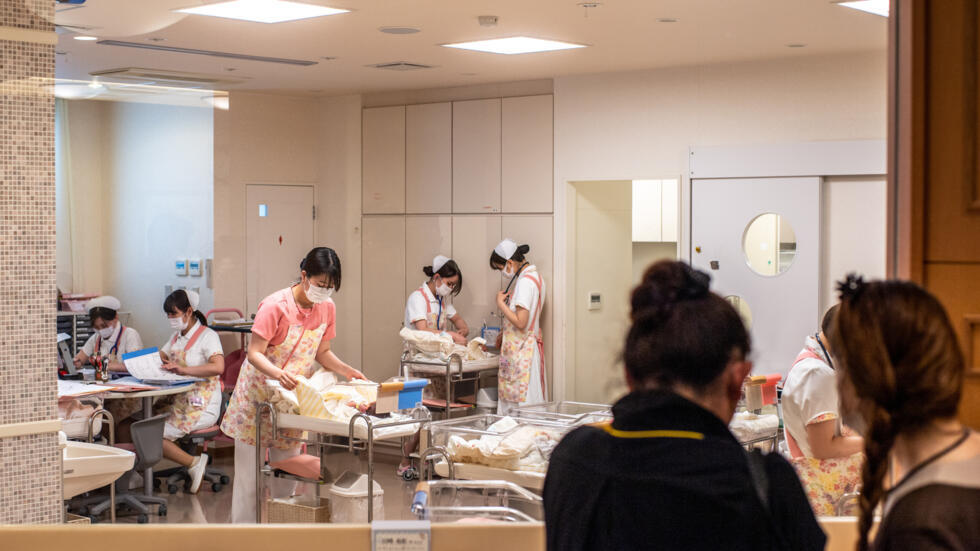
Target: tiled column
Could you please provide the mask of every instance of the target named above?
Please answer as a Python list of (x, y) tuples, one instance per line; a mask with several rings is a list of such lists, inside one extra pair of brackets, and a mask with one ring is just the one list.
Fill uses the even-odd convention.
[(61, 521), (61, 470), (57, 439), (56, 408), (55, 287), (55, 225), (54, 102), (50, 87), (54, 74), (54, 0), (0, 0), (0, 149), (0, 523), (52, 523)]

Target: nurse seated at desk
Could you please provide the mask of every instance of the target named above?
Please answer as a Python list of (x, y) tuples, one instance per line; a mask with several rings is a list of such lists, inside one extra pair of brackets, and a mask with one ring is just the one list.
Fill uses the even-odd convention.
[(122, 355), (131, 352), (141, 350), (143, 346), (140, 336), (134, 328), (123, 326), (118, 319), (118, 312), (121, 308), (121, 303), (117, 298), (110, 296), (100, 296), (88, 302), (86, 306), (89, 316), (91, 325), (95, 332), (86, 342), (74, 358), (74, 364), (76, 368), (89, 364), (93, 356), (100, 356), (109, 358), (109, 370), (114, 371), (125, 372), (126, 370), (120, 359)]
[[(218, 334), (206, 325), (206, 318), (198, 309), (199, 295), (193, 291), (177, 290), (166, 298), (163, 307), (172, 328), (176, 331), (161, 349), (160, 354), (164, 362), (163, 368), (180, 375), (195, 377), (203, 380), (193, 383), (189, 391), (164, 398), (154, 404), (155, 414), (169, 413), (163, 432), (163, 456), (187, 468), (190, 481), (190, 493), (196, 493), (200, 486), (208, 461), (207, 454), (192, 456), (180, 448), (175, 442), (192, 432), (215, 425), (220, 415), (222, 395), (220, 377), (224, 370), (224, 356)], [(128, 418), (119, 425), (119, 441), (126, 442), (131, 440), (129, 427), (138, 414), (139, 400), (127, 400)]]

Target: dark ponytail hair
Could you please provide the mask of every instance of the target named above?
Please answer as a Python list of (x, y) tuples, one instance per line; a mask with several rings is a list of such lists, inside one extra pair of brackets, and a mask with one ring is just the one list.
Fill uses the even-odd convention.
[(434, 271), (432, 266), (424, 266), (422, 272), (431, 279), (436, 275), (439, 275), (442, 279), (458, 276), (459, 280), (452, 293), (452, 296), (458, 296), (463, 287), (463, 275), (458, 265), (454, 260), (450, 259), (437, 271)]
[[(163, 307), (165, 313), (172, 315), (185, 312), (192, 308), (186, 291), (182, 289), (178, 289), (170, 294), (165, 300)], [(207, 326), (207, 319), (200, 311), (195, 309), (193, 312), (194, 317), (200, 322), (202, 326)]]
[(872, 525), (874, 509), (885, 495), (884, 480), (888, 470), (889, 456), (898, 435), (917, 431), (938, 419), (946, 419), (956, 416), (962, 391), (965, 363), (955, 332), (944, 309), (937, 299), (914, 283), (898, 281), (877, 281), (866, 283), (859, 277), (851, 275), (837, 286), (841, 294), (841, 304), (829, 337), (839, 365), (838, 381), (842, 398), (853, 395), (868, 425), (865, 437), (866, 462), (863, 466), (858, 549), (862, 551), (869, 549), (868, 533)]
[(489, 262), (491, 269), (502, 269), (508, 260), (514, 260), (516, 262), (521, 263), (525, 261), (525, 256), (530, 250), (530, 246), (525, 244), (518, 247), (513, 255), (508, 259), (506, 259), (499, 255), (496, 251), (492, 251)]
[(664, 260), (651, 265), (646, 271), (641, 282), (633, 291), (631, 297), (631, 326), (626, 339), (623, 357), (625, 367), (632, 379), (638, 383), (651, 383), (667, 388), (680, 383), (700, 390), (708, 386), (720, 376), (734, 356), (746, 357), (750, 352), (750, 338), (742, 320), (731, 304), (718, 295), (709, 291), (710, 276), (681, 262)]
[(341, 286), (341, 264), (338, 256), (334, 250), (328, 247), (316, 247), (310, 251), (300, 263), (300, 269), (306, 272), (307, 277), (326, 275), (328, 283), (338, 292)]

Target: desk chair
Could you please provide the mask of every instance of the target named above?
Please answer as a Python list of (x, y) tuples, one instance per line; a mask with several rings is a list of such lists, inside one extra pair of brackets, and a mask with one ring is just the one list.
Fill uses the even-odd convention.
[[(169, 414), (163, 414), (145, 420), (134, 422), (131, 427), (132, 444), (117, 444), (116, 447), (127, 449), (136, 453), (137, 458), (133, 469), (123, 474), (116, 482), (116, 505), (125, 504), (137, 512), (139, 523), (148, 523), (149, 505), (158, 505), (158, 514), (165, 517), (167, 513), (167, 502), (166, 498), (145, 495), (141, 493), (134, 493), (128, 488), (135, 473), (141, 473), (159, 463), (162, 458), (162, 443), (164, 426)], [(111, 506), (111, 501), (103, 496), (97, 496), (82, 501), (82, 510), (92, 517), (97, 517)]]

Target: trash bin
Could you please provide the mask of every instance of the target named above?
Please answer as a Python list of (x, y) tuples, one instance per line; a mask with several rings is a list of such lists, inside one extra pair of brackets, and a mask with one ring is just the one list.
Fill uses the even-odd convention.
[[(327, 488), (327, 497), (330, 502), (331, 522), (338, 523), (366, 523), (368, 508), (368, 475), (345, 471), (334, 483)], [(376, 479), (373, 483), (374, 489), (373, 520), (384, 520), (384, 491)]]

